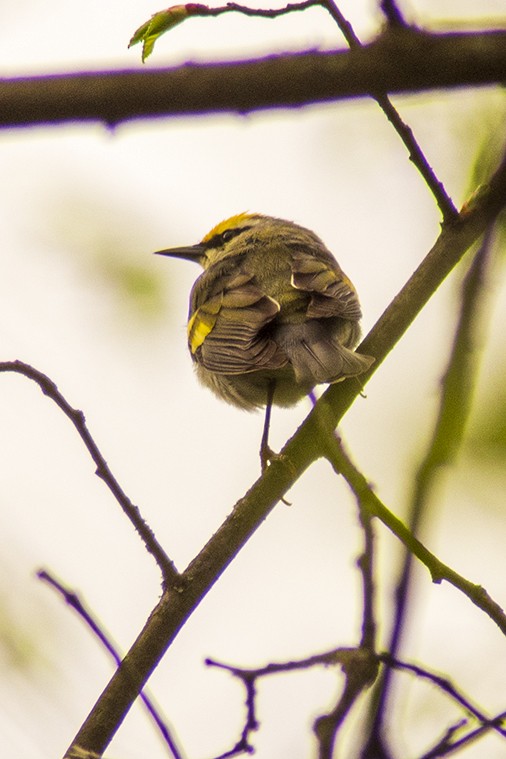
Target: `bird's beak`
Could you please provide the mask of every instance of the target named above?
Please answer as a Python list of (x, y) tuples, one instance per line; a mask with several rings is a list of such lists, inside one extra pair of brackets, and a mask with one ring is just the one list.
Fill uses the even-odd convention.
[(173, 248), (156, 251), (155, 254), (184, 259), (201, 263), (205, 255), (205, 247), (201, 244), (197, 244), (192, 246), (180, 247)]

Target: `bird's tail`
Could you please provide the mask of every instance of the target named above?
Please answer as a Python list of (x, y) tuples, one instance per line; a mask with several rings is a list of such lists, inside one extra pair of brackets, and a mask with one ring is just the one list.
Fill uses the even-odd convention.
[(288, 357), (294, 371), (297, 382), (314, 384), (335, 382), (348, 377), (360, 375), (368, 369), (374, 361), (372, 357), (357, 353), (341, 344), (337, 336), (331, 333), (328, 328), (315, 320), (298, 325), (283, 325), (276, 336), (276, 340)]

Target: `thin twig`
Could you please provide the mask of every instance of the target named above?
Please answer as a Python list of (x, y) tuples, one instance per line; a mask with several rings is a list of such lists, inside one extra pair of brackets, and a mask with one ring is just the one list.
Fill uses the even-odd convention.
[(253, 8), (233, 2), (229, 2), (224, 6), (220, 6), (215, 8), (203, 6), (198, 15), (211, 16), (217, 16), (229, 12), (238, 12), (244, 15), (254, 17), (275, 18), (287, 14), (306, 10), (312, 7), (317, 7), (321, 5), (320, 0), (302, 0), (304, 1), (293, 3), (289, 3), (285, 6), (271, 9)]
[[(62, 596), (66, 604), (73, 608), (109, 653), (118, 667), (121, 663), (121, 656), (116, 645), (112, 641), (99, 622), (86, 607), (75, 591), (71, 590), (65, 586), (46, 570), (39, 570), (36, 577), (45, 582)], [(153, 698), (142, 690), (139, 696), (157, 727), (166, 745), (175, 759), (182, 759), (182, 755), (168, 726), (166, 719), (161, 716), (159, 707), (155, 705)]]
[[(373, 571), (374, 537), (371, 514), (359, 504), (359, 515), (364, 534), (364, 550), (357, 562), (362, 576), (363, 596), (362, 636), (360, 645), (355, 651), (360, 653), (354, 654), (353, 662), (343, 663), (343, 670), (346, 676), (345, 686), (336, 706), (330, 713), (323, 715), (315, 720), (314, 729), (319, 745), (319, 759), (331, 759), (338, 731), (359, 695), (375, 679), (378, 669), (376, 665), (371, 668), (371, 662), (376, 660), (375, 649), (376, 626), (374, 616), (374, 576)], [(276, 665), (269, 665), (265, 668), (253, 670), (246, 670), (221, 664), (210, 659), (206, 660), (207, 665), (220, 666), (228, 670), (243, 681), (246, 691), (247, 717), (239, 740), (232, 749), (215, 759), (223, 759), (254, 750), (249, 741), (249, 733), (259, 727), (255, 711), (256, 679), (267, 674), (314, 666), (323, 663), (335, 663), (337, 656), (342, 655), (342, 649), (297, 662), (292, 662)], [(314, 392), (310, 392), (309, 396), (314, 406), (317, 402)], [(360, 667), (356, 666), (360, 656)], [(347, 648), (346, 657), (350, 653)]]
[(372, 515), (380, 519), (403, 544), (415, 556), (426, 566), (430, 573), (433, 582), (438, 583), (444, 580), (459, 590), (492, 619), (506, 636), (506, 615), (500, 606), (491, 598), (483, 587), (469, 581), (439, 559), (417, 539), (413, 533), (385, 506), (375, 493), (363, 474), (359, 471), (345, 451), (342, 442), (333, 436), (327, 437), (327, 457), (337, 474), (342, 474), (363, 509), (367, 509)]
[[(462, 725), (458, 724), (448, 730), (446, 735), (432, 748), (421, 756), (420, 759), (438, 759), (460, 751), (482, 737), (484, 734), (490, 730), (490, 725), (482, 725), (471, 731), (456, 740), (450, 741), (459, 728), (460, 730)], [(506, 712), (502, 712), (490, 721), (497, 722), (503, 721), (506, 717)]]
[[(372, 523), (372, 517), (369, 511), (363, 508), (360, 500), (358, 503), (359, 517), (364, 536), (364, 549), (357, 562), (362, 577), (363, 601), (361, 647), (374, 651), (376, 646), (376, 625), (374, 612), (375, 598), (374, 567), (374, 531)], [(312, 390), (308, 395), (314, 407), (317, 401), (316, 394)]]
[(481, 727), (492, 729), (498, 732), (501, 736), (506, 738), (506, 729), (502, 728), (503, 716), (499, 716), (492, 718), (488, 717), (480, 710), (462, 693), (457, 688), (449, 679), (429, 671), (419, 665), (407, 662), (401, 661), (392, 657), (389, 652), (379, 653), (379, 659), (389, 667), (404, 671), (413, 673), (416, 677), (428, 680), (438, 687), (442, 691), (466, 710), (470, 714), (482, 723)]
[[(360, 646), (356, 648), (339, 648), (303, 659), (270, 664), (257, 668), (245, 668), (232, 666), (209, 658), (204, 662), (208, 665), (226, 670), (242, 682), (246, 693), (246, 717), (240, 738), (233, 748), (216, 758), (221, 759), (234, 756), (242, 752), (252, 753), (254, 749), (249, 740), (250, 734), (260, 726), (256, 714), (256, 681), (261, 678), (277, 674), (309, 669), (316, 666), (333, 666), (340, 665), (345, 675), (345, 686), (336, 708), (329, 714), (317, 719), (314, 728), (320, 741), (320, 749), (322, 742), (330, 746), (330, 733), (335, 733), (354, 702), (361, 692), (373, 682), (378, 669), (378, 659), (374, 652)], [(319, 751), (321, 758), (331, 755)]]
[(24, 376), (38, 384), (43, 393), (50, 398), (60, 408), (76, 429), (96, 466), (96, 474), (105, 483), (140, 536), (148, 552), (152, 554), (158, 565), (162, 574), (165, 585), (172, 585), (178, 582), (179, 575), (173, 563), (158, 542), (153, 532), (141, 515), (138, 507), (134, 505), (125, 493), (114, 476), (88, 429), (83, 412), (72, 407), (58, 389), (55, 383), (43, 373), (26, 363), (19, 361), (0, 362), (0, 372), (14, 372)]
[(357, 563), (361, 572), (363, 589), (363, 606), (361, 646), (374, 652), (376, 645), (376, 625), (374, 612), (375, 598), (374, 565), (374, 531), (372, 521), (372, 516), (369, 511), (362, 508), (359, 503), (359, 516), (363, 531), (364, 537), (364, 550)]
[(346, 662), (342, 666), (345, 677), (344, 689), (335, 706), (330, 712), (317, 718), (314, 724), (314, 729), (318, 742), (318, 759), (331, 759), (334, 755), (334, 750), (337, 734), (358, 698), (375, 681), (378, 671), (378, 660), (374, 651), (368, 648), (359, 647), (353, 651), (353, 656)]
[[(437, 178), (415, 137), (410, 127), (405, 123), (385, 92), (371, 92), (371, 95), (381, 108), (401, 139), (408, 151), (410, 159), (417, 168), (433, 195), (441, 212), (444, 222), (449, 223), (457, 220), (459, 215), (456, 207), (442, 184)], [(363, 47), (351, 24), (345, 17), (333, 0), (322, 0), (322, 4), (336, 22), (351, 50)], [(395, 3), (386, 1), (383, 5), (384, 12), (388, 14), (389, 20), (395, 19), (394, 27), (405, 27), (405, 23)]]
[(467, 724), (467, 720), (465, 718), (457, 721), (446, 729), (443, 735), (431, 749), (423, 754), (419, 759), (438, 759), (451, 753), (455, 744), (454, 739), (455, 735), (464, 729)]
[(400, 9), (395, 0), (380, 0), (380, 8), (388, 22), (393, 27), (406, 27), (407, 23)]
[[(223, 759), (243, 753), (251, 753), (255, 750), (249, 740), (250, 734), (260, 728), (256, 713), (256, 682), (261, 678), (277, 674), (309, 669), (316, 666), (334, 666), (339, 665), (347, 672), (353, 673), (356, 680), (348, 693), (344, 692), (346, 708), (340, 701), (339, 710), (325, 716), (318, 728), (327, 731), (325, 746), (320, 752), (320, 759), (326, 756), (330, 758), (333, 744), (331, 733), (336, 726), (336, 721), (340, 724), (357, 696), (352, 696), (355, 690), (361, 692), (374, 678), (378, 662), (413, 674), (417, 677), (428, 680), (482, 723), (478, 729), (481, 733), (494, 728), (501, 736), (506, 737), (506, 731), (501, 725), (505, 715), (501, 714), (493, 718), (488, 717), (476, 707), (447, 679), (415, 664), (394, 659), (386, 652), (376, 655), (371, 650), (368, 654), (361, 645), (357, 648), (338, 648), (304, 659), (270, 664), (257, 668), (243, 668), (219, 662), (210, 658), (206, 659), (206, 665), (226, 670), (243, 683), (246, 695), (246, 717), (240, 738), (234, 746), (215, 759)], [(457, 728), (452, 728), (447, 734), (452, 735)]]

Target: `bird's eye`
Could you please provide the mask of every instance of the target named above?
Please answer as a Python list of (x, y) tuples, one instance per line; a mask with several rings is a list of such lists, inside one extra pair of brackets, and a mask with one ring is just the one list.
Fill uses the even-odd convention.
[(222, 233), (216, 234), (211, 238), (207, 240), (204, 244), (206, 248), (210, 249), (214, 249), (219, 248), (227, 243), (235, 237), (246, 231), (251, 228), (248, 226), (240, 227), (225, 229)]
[(224, 243), (229, 241), (238, 234), (239, 230), (231, 229), (227, 229), (229, 230), (225, 230), (221, 235), (221, 238)]

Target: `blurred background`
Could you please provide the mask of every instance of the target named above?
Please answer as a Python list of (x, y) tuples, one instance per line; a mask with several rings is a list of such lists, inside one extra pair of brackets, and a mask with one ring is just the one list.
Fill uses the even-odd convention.
[[(394, 132), (374, 102), (357, 101), (239, 116), (141, 121), (111, 130), (93, 125), (4, 130), (0, 136), (0, 171), (4, 179), (0, 200), (0, 360), (22, 359), (49, 375), (72, 405), (84, 411), (90, 430), (123, 488), (137, 505), (180, 570), (188, 564), (259, 475), (258, 449), (263, 417), (224, 405), (196, 383), (187, 349), (185, 327), (189, 289), (199, 272), (190, 263), (153, 257), (155, 249), (195, 243), (220, 220), (245, 209), (289, 218), (318, 232), (360, 292), (366, 334), (430, 248), (441, 229), (437, 207)], [(62, 755), (114, 670), (107, 657), (78, 618), (34, 573), (43, 566), (81, 594), (124, 651), (132, 644), (160, 593), (158, 570), (100, 479), (69, 421), (32, 383), (16, 374), (0, 376), (0, 754), (18, 759), (41, 759)], [(183, 629), (149, 684), (190, 759), (208, 759), (232, 748), (244, 718), (243, 691), (225, 672), (204, 667), (205, 656), (248, 667), (297, 658), (358, 641), (361, 609), (360, 579), (354, 564), (363, 544), (354, 500), (324, 462), (317, 463), (288, 495), (292, 507), (280, 503)], [(342, 433), (355, 460), (387, 505), (401, 517), (406, 512), (414, 471), (429, 439), (456, 320), (462, 266), (441, 288), (343, 420)], [(504, 553), (505, 349), (506, 292), (497, 266), (475, 406), (466, 448), (438, 491), (424, 541), (445, 561), (506, 605)], [(160, 7), (154, 2), (20, 0), (0, 4), (1, 76), (142, 67), (139, 48), (126, 49), (132, 33)], [(426, 569), (415, 567), (416, 588), (404, 656), (445, 674), (492, 715), (506, 708), (504, 641), (495, 625), (452, 587), (432, 585)], [(394, 99), (457, 206), (462, 204), (486, 158), (503, 139), (505, 94), (494, 87)], [(269, 21), (229, 14), (218, 19), (190, 20), (161, 39), (146, 67), (344, 46), (338, 31), (322, 8)], [(341, 678), (327, 670), (280, 676), (261, 682), (258, 702), (261, 730), (253, 737), (260, 759), (314, 756), (311, 721), (334, 702)], [(419, 756), (460, 714), (430, 686), (400, 676), (402, 702), (393, 743), (401, 757)], [(405, 0), (401, 5), (409, 20), (435, 29), (487, 27), (506, 22), (504, 1)], [(106, 755), (126, 759), (167, 756), (155, 732), (139, 707), (133, 708)], [(398, 543), (378, 524), (378, 612), (382, 644), (388, 639), (392, 585), (401, 554)], [(373, 0), (339, 3), (363, 41), (374, 35), (382, 21)], [(296, 409), (274, 411), (271, 444), (279, 449), (310, 410), (304, 401)], [(461, 753), (467, 758), (506, 756), (505, 744), (492, 735)], [(364, 713), (358, 710), (354, 725), (343, 734), (342, 756), (353, 757), (353, 734)]]

